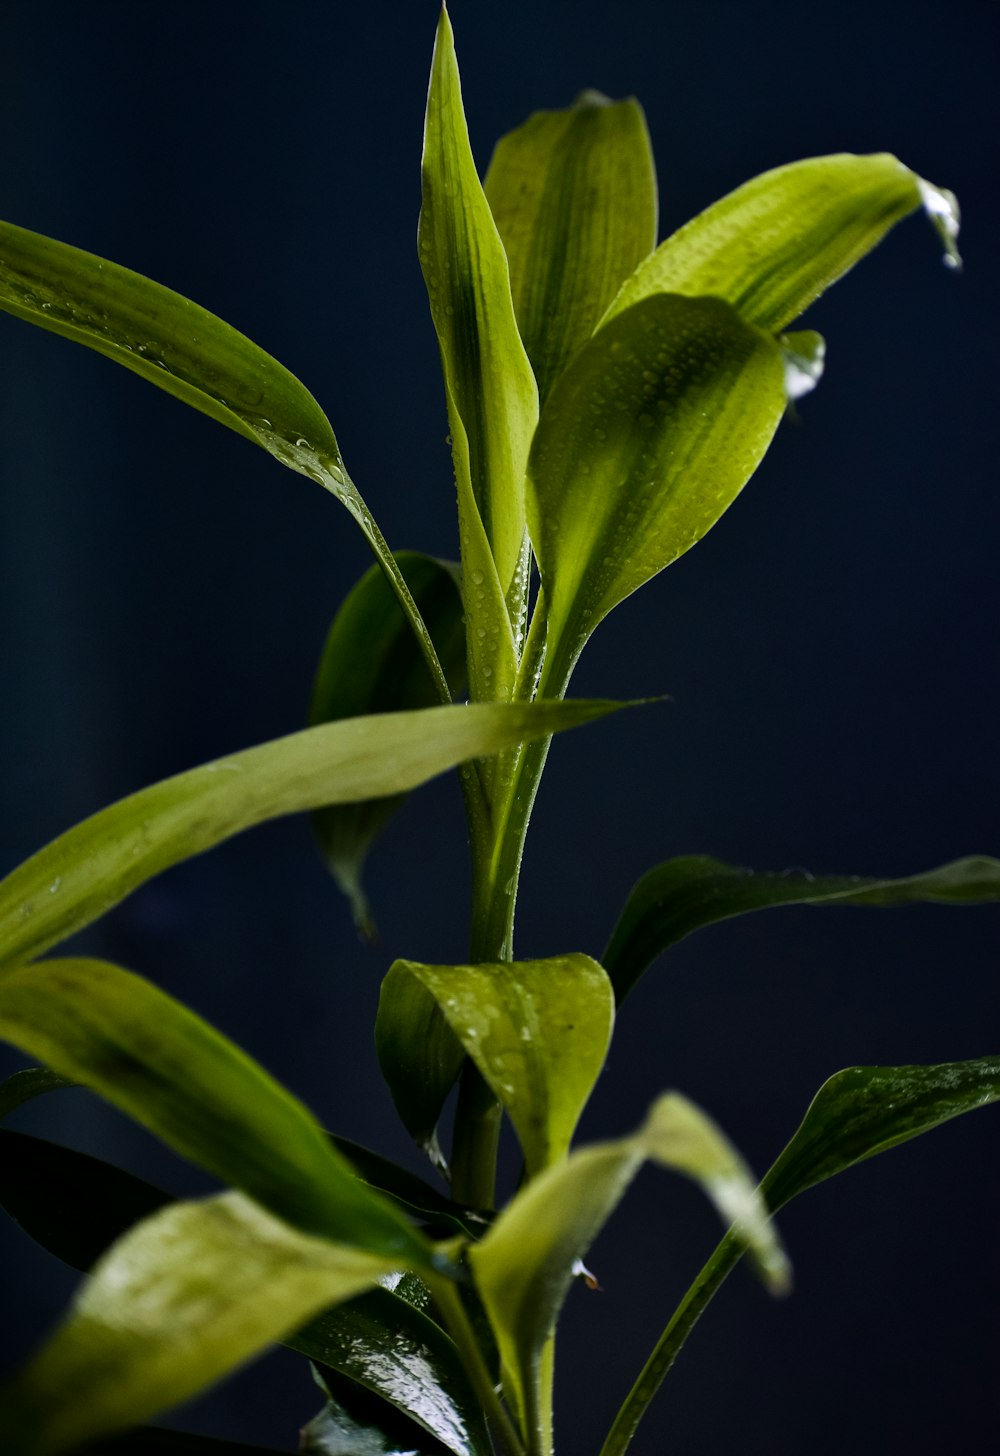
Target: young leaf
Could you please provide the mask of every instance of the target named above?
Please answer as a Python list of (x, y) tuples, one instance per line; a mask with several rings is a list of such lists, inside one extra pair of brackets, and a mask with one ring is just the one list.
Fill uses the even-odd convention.
[(81, 1272), (87, 1272), (107, 1249), (133, 1225), (173, 1200), (170, 1195), (127, 1172), (96, 1158), (26, 1134), (0, 1129), (0, 1204), (25, 1233), (53, 1255)]
[(112, 965), (89, 960), (47, 960), (0, 975), (0, 1036), (45, 1061), (56, 1071), (92, 1088), (162, 1138), (170, 1147), (251, 1196), (298, 1229), (415, 1265), (428, 1264), (429, 1246), (394, 1207), (360, 1182), (303, 1105), (245, 1054), (195, 1014), (141, 978)]
[(106, 912), (148, 879), (254, 825), (280, 815), (404, 792), (451, 767), (601, 716), (613, 709), (609, 703), (581, 703), (460, 705), (356, 718), (315, 727), (204, 765), (145, 789), (93, 815), (48, 845), (0, 882), (0, 964), (37, 956)]
[(794, 904), (827, 905), (896, 906), (924, 901), (955, 904), (983, 903), (1000, 900), (1000, 861), (986, 857), (967, 857), (933, 870), (895, 880), (846, 876), (815, 876), (805, 871), (757, 872), (732, 866), (707, 856), (687, 856), (670, 860), (648, 872), (631, 891), (602, 959), (614, 987), (618, 1005), (657, 956), (692, 932), (732, 917), (762, 909)]
[(323, 411), (302, 384), (281, 365), (234, 328), (190, 300), (130, 270), (86, 252), (7, 223), (0, 223), (0, 308), (20, 318), (92, 348), (259, 445), (295, 470), (312, 453), (335, 472), (344, 470), (336, 440)]
[[(310, 726), (361, 715), (434, 706), (438, 697), (413, 632), (385, 575), (377, 565), (370, 568), (346, 598), (333, 621), (320, 659), (309, 716)], [(313, 812), (313, 824), (325, 860), (338, 885), (350, 901), (356, 924), (370, 939), (376, 932), (361, 881), (362, 866), (371, 844), (404, 796), (396, 796), (328, 807)], [(395, 553), (397, 563), (433, 641), (453, 696), (461, 696), (466, 680), (465, 639), (461, 593), (452, 567), (415, 551)]]
[(133, 1425), (193, 1396), (325, 1307), (360, 1293), (393, 1267), (390, 1257), (309, 1237), (289, 1227), (240, 1194), (231, 1193), (201, 1202), (178, 1203), (153, 1215), (117, 1244), (85, 1283), (68, 1318), (34, 1359), (0, 1392), (0, 1450), (23, 1456), (48, 1456), (88, 1439)]
[(537, 112), (497, 143), (483, 186), (508, 259), (514, 306), (521, 337), (534, 371), (542, 402), (573, 354), (586, 342), (622, 283), (655, 246), (657, 219), (656, 178), (643, 110), (634, 99), (614, 103), (596, 91), (586, 91), (568, 109)]
[[(524, 473), (537, 414), (537, 389), (515, 322), (506, 257), (476, 170), (468, 138), (452, 29), (443, 8), (435, 45), (427, 107), (422, 168), (422, 204), (418, 233), (419, 253), (441, 352), (457, 487), (473, 699), (500, 698), (508, 694), (515, 667), (515, 641), (505, 599), (512, 590), (515, 598), (524, 598), (525, 536)], [(514, 604), (514, 622), (520, 630), (520, 603)]]
[(716, 298), (649, 297), (602, 326), (558, 380), (543, 410), (532, 448), (529, 471), (529, 523), (548, 604), (549, 636), (544, 674), (547, 680), (566, 677), (585, 638), (615, 605), (697, 542), (732, 503), (760, 461), (787, 406), (780, 346)]
[(485, 1456), (491, 1449), (481, 1411), (453, 1342), (440, 1326), (405, 1299), (392, 1292), (391, 1285), (371, 1291), (325, 1313), (297, 1333), (295, 1347), (317, 1363), (330, 1368), (371, 1391), (415, 1422), (456, 1456)]
[(667, 239), (627, 280), (604, 317), (606, 321), (643, 299), (659, 292), (717, 296), (731, 303), (744, 320), (772, 333), (779, 332), (876, 245), (896, 223), (920, 206), (925, 206), (946, 245), (946, 258), (956, 265), (957, 205), (953, 196), (923, 181), (891, 155), (838, 154), (804, 160), (766, 172), (720, 200)]
[[(465, 1051), (508, 1113), (521, 1143), (529, 1178), (565, 1157), (581, 1113), (603, 1064), (610, 1039), (613, 1017), (613, 994), (604, 970), (587, 956), (576, 954), (537, 961), (453, 966), (431, 966), (397, 960), (384, 980), (376, 1025), (376, 1041), (382, 1068), (404, 1122), (412, 1117), (411, 1104), (418, 1102), (424, 1135), (430, 1118), (434, 1126)], [(438, 1025), (432, 1006), (451, 1030), (440, 1034), (451, 1055), (441, 1056), (439, 1040), (427, 1030)], [(422, 1011), (414, 1018), (415, 1003)]]
[(547, 1450), (548, 1400), (544, 1355), (577, 1263), (617, 1205), (644, 1160), (649, 1159), (696, 1179), (725, 1219), (734, 1222), (736, 1237), (751, 1249), (774, 1292), (787, 1288), (788, 1266), (747, 1167), (710, 1120), (679, 1094), (665, 1094), (655, 1103), (644, 1126), (629, 1138), (580, 1149), (533, 1181), (514, 1198), (481, 1241), (468, 1249), (468, 1260), (495, 1331), (503, 1362), (505, 1389), (520, 1414), (523, 1428), (540, 1435), (540, 1444), (530, 1449)]
[(11, 1112), (28, 1101), (47, 1092), (71, 1087), (75, 1084), (58, 1075), (45, 1067), (30, 1067), (13, 1074), (0, 1085), (0, 1120), (6, 1118)]

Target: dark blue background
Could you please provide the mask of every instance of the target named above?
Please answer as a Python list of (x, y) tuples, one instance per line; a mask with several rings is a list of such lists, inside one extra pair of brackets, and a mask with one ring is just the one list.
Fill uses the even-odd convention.
[[(624, 697), (669, 692), (673, 700), (568, 737), (554, 751), (529, 842), (518, 935), (522, 955), (601, 949), (630, 886), (647, 867), (675, 853), (707, 852), (756, 867), (903, 875), (971, 851), (999, 852), (996, 638), (1000, 525), (996, 472), (997, 6), (990, 0), (793, 4), (788, 0), (508, 0), (503, 6), (456, 0), (452, 8), (476, 158), (535, 107), (567, 104), (585, 85), (644, 101), (660, 171), (664, 232), (760, 170), (817, 152), (889, 150), (963, 200), (965, 273), (949, 275), (929, 227), (911, 219), (806, 319), (828, 335), (828, 377), (783, 428), (758, 477), (706, 542), (612, 616), (585, 655), (573, 691)], [(73, 4), (8, 2), (0, 95), (0, 213), (11, 220), (130, 265), (211, 307), (287, 364), (327, 408), (351, 471), (393, 545), (456, 554), (453, 494), (437, 354), (414, 250), (422, 115), (436, 3)], [(300, 726), (328, 619), (369, 558), (348, 517), (319, 489), (99, 356), (0, 317), (0, 870), (10, 867), (78, 818), (156, 778)], [(641, 1452), (968, 1453), (993, 1436), (1000, 1369), (997, 1113), (983, 1112), (812, 1193), (780, 1220), (798, 1273), (795, 1298), (774, 1306), (741, 1270), (698, 1332), (634, 1448)], [(583, 1131), (597, 1137), (631, 1129), (658, 1090), (676, 1085), (709, 1109), (760, 1169), (774, 1157), (825, 1076), (849, 1063), (958, 1060), (999, 1050), (998, 911), (925, 908), (897, 913), (791, 910), (723, 926), (679, 946), (630, 1001)], [(150, 976), (245, 1045), (336, 1129), (415, 1163), (377, 1076), (369, 1031), (381, 976), (394, 956), (460, 961), (466, 938), (464, 821), (453, 781), (415, 795), (376, 853), (368, 877), (384, 940), (376, 952), (360, 945), (299, 820), (265, 827), (151, 884), (79, 943)], [(574, 1293), (562, 1340), (558, 1435), (566, 1452), (594, 1451), (636, 1368), (717, 1235), (712, 1216), (693, 1188), (648, 1172), (592, 1254), (605, 1294)], [(295, 1427), (319, 1405), (303, 1363), (282, 1352), (173, 1418), (174, 1424), (293, 1449)], [(209, 1185), (82, 1091), (47, 1098), (16, 1120), (192, 1193)], [(6, 1358), (56, 1318), (76, 1279), (4, 1228)]]

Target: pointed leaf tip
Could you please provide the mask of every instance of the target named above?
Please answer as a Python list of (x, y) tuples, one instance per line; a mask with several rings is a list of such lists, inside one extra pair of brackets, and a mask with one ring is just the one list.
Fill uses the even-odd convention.
[(962, 269), (962, 260), (957, 247), (957, 240), (960, 228), (960, 211), (957, 197), (950, 190), (938, 187), (922, 178), (917, 177), (917, 186), (924, 209), (944, 245), (943, 263), (956, 272)]

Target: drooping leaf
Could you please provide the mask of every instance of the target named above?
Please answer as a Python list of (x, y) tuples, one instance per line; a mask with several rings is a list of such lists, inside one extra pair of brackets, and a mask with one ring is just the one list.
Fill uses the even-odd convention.
[(0, 309), (96, 350), (269, 451), (285, 464), (309, 474), (320, 459), (343, 479), (343, 466), (335, 437), (326, 416), (304, 386), (280, 364), (227, 323), (181, 295), (115, 263), (7, 223), (0, 223)]
[(85, 1084), (154, 1132), (175, 1150), (249, 1195), (297, 1228), (415, 1265), (427, 1264), (430, 1248), (392, 1205), (361, 1183), (302, 1104), (244, 1053), (195, 1014), (138, 976), (106, 963), (81, 959), (45, 961), (7, 971), (0, 979), (0, 1035), (71, 1079)]
[(787, 1287), (788, 1267), (762, 1200), (744, 1163), (707, 1116), (678, 1094), (665, 1094), (655, 1103), (644, 1126), (629, 1138), (579, 1149), (526, 1186), (501, 1213), (482, 1241), (469, 1248), (468, 1256), (478, 1288), (494, 1326), (503, 1364), (505, 1390), (520, 1414), (523, 1430), (540, 1435), (539, 1444), (530, 1448), (546, 1451), (550, 1396), (545, 1354), (577, 1263), (617, 1205), (642, 1162), (649, 1159), (694, 1178), (754, 1254), (767, 1281), (777, 1293)]
[(587, 340), (623, 282), (655, 246), (657, 221), (656, 178), (643, 110), (634, 99), (614, 103), (596, 91), (586, 91), (568, 109), (537, 112), (497, 143), (483, 186), (507, 256), (517, 323), (543, 399), (571, 357)]
[(481, 1411), (453, 1341), (437, 1323), (392, 1290), (391, 1280), (387, 1287), (376, 1288), (323, 1314), (296, 1334), (295, 1347), (319, 1365), (331, 1369), (368, 1390), (404, 1414), (456, 1456), (485, 1456), (491, 1449)]
[(673, 944), (697, 930), (735, 916), (767, 908), (796, 904), (825, 905), (897, 906), (925, 901), (955, 904), (983, 903), (1000, 900), (1000, 861), (986, 857), (968, 857), (922, 873), (894, 880), (845, 876), (815, 876), (804, 871), (756, 872), (732, 866), (707, 856), (687, 856), (670, 860), (648, 872), (634, 887), (621, 914), (603, 958), (619, 1004), (651, 962)]
[(538, 408), (535, 381), (516, 327), (506, 257), (477, 173), (468, 138), (452, 29), (443, 8), (436, 39), (427, 107), (422, 168), (422, 204), (418, 233), (419, 251), (441, 353), (457, 487), (472, 695), (475, 700), (501, 698), (508, 694), (515, 667), (514, 627), (520, 633), (522, 606), (526, 605), (524, 472)]
[(1000, 1056), (970, 1061), (926, 1066), (854, 1067), (834, 1075), (819, 1089), (798, 1131), (762, 1180), (761, 1188), (772, 1211), (776, 1211), (793, 1197), (855, 1164), (905, 1142), (958, 1115), (1000, 1100)]
[(803, 160), (763, 173), (720, 200), (672, 235), (634, 271), (612, 303), (605, 322), (642, 299), (659, 292), (715, 296), (731, 302), (744, 320), (772, 333), (779, 332), (878, 243), (897, 222), (922, 205), (927, 209), (946, 246), (946, 258), (956, 265), (957, 205), (952, 195), (923, 181), (891, 155), (836, 154)]
[(80, 1442), (136, 1424), (196, 1394), (325, 1307), (363, 1291), (391, 1269), (391, 1258), (300, 1234), (240, 1194), (226, 1194), (206, 1201), (178, 1203), (153, 1215), (118, 1242), (84, 1285), (67, 1319), (34, 1359), (0, 1391), (0, 1450), (24, 1456), (48, 1456)]
[(563, 373), (546, 401), (532, 448), (529, 471), (529, 523), (548, 604), (549, 638), (544, 672), (548, 682), (566, 676), (586, 636), (614, 606), (697, 542), (729, 507), (759, 463), (786, 408), (783, 357), (776, 341), (743, 322), (729, 305), (715, 298), (648, 297), (602, 326)]
[(376, 1044), (382, 1069), (403, 1120), (420, 1142), (432, 1131), (465, 1052), (510, 1116), (521, 1143), (529, 1178), (563, 1158), (606, 1056), (613, 1020), (613, 994), (604, 970), (587, 956), (576, 954), (536, 961), (452, 966), (431, 966), (397, 960), (384, 980), (376, 1025)]
[(45, 1067), (30, 1067), (14, 1073), (0, 1084), (0, 1120), (4, 1119), (17, 1108), (32, 1099), (49, 1091), (72, 1087), (74, 1084)]
[[(309, 716), (310, 726), (360, 715), (431, 707), (438, 697), (413, 632), (385, 575), (378, 566), (372, 566), (350, 592), (333, 621), (319, 664)], [(349, 899), (357, 926), (370, 938), (376, 933), (361, 878), (363, 864), (372, 842), (403, 799), (396, 796), (333, 806), (314, 811), (313, 822), (323, 856), (339, 887)], [(459, 697), (465, 688), (466, 665), (462, 599), (454, 570), (446, 564), (416, 552), (395, 552), (397, 563), (430, 634), (453, 696)]]
[(88, 818), (48, 845), (0, 882), (0, 964), (38, 955), (100, 916), (151, 877), (247, 828), (280, 815), (404, 792), (453, 766), (603, 715), (612, 704), (582, 703), (461, 705), (357, 718), (315, 727), (198, 767), (132, 795)]
[[(958, 1063), (902, 1067), (855, 1067), (836, 1074), (821, 1087), (798, 1131), (766, 1175), (759, 1189), (774, 1213), (800, 1193), (855, 1164), (914, 1137), (958, 1115), (1000, 1099), (1000, 1059), (994, 1057)], [(617, 1415), (600, 1456), (624, 1456), (649, 1405), (701, 1315), (742, 1256), (743, 1250), (730, 1233), (722, 1240), (678, 1306)]]
[(170, 1195), (124, 1170), (89, 1155), (25, 1134), (0, 1128), (0, 1205), (32, 1239), (71, 1267), (85, 1273), (127, 1229), (173, 1200)]

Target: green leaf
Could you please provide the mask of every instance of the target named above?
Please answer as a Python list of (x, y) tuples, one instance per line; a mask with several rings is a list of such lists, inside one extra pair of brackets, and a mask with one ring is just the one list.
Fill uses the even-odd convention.
[(400, 1415), (393, 1420), (394, 1411), (372, 1398), (370, 1403), (376, 1409), (364, 1412), (361, 1419), (340, 1400), (331, 1398), (323, 1409), (300, 1430), (298, 1451), (304, 1456), (405, 1456), (441, 1456), (445, 1449), (441, 1444)]
[(749, 871), (706, 856), (689, 856), (669, 860), (646, 874), (632, 890), (602, 958), (620, 1003), (647, 967), (668, 947), (695, 931), (728, 918), (766, 908), (795, 904), (826, 905), (896, 906), (926, 901), (955, 904), (983, 903), (1000, 899), (1000, 861), (986, 857), (968, 857), (926, 872), (894, 880), (845, 876), (815, 876), (799, 869), (782, 873)]
[(171, 1196), (128, 1172), (96, 1158), (29, 1135), (2, 1129), (0, 1133), (0, 1204), (30, 1238), (65, 1263), (82, 1272), (88, 1271), (106, 1250), (133, 1225), (173, 1200)]
[(452, 31), (446, 11), (442, 10), (435, 46), (426, 115), (422, 172), (422, 204), (418, 233), (419, 252), (441, 353), (457, 487), (472, 692), (474, 700), (505, 697), (512, 684), (517, 650), (511, 620), (520, 636), (526, 592), (524, 473), (537, 414), (537, 388), (517, 330), (504, 251), (479, 180), (469, 142)]
[(780, 332), (814, 300), (861, 259), (899, 221), (921, 205), (928, 211), (946, 246), (946, 258), (956, 267), (957, 205), (952, 195), (923, 181), (890, 154), (840, 154), (804, 160), (766, 172), (727, 195), (668, 238), (629, 278), (608, 310), (605, 322), (642, 299), (661, 292), (720, 297), (733, 305), (744, 320), (772, 333)]
[[(333, 621), (320, 659), (309, 717), (310, 726), (366, 714), (434, 706), (438, 698), (418, 644), (392, 588), (379, 566), (372, 566), (346, 598)], [(312, 818), (323, 856), (338, 885), (350, 901), (356, 923), (369, 940), (375, 936), (375, 927), (361, 881), (362, 865), (373, 841), (403, 799), (400, 795), (318, 809)], [(465, 641), (461, 593), (452, 567), (417, 552), (398, 552), (394, 557), (430, 634), (453, 696), (461, 696), (466, 682)]]
[(466, 1207), (450, 1199), (419, 1177), (388, 1159), (344, 1137), (330, 1136), (334, 1147), (346, 1157), (363, 1181), (391, 1198), (394, 1203), (419, 1221), (445, 1233), (456, 1233), (477, 1239), (492, 1220), (492, 1213)]
[(512, 1120), (524, 1153), (529, 1178), (566, 1156), (580, 1115), (604, 1063), (613, 1024), (613, 993), (604, 970), (587, 956), (576, 954), (536, 961), (434, 967), (400, 959), (390, 969), (383, 984), (376, 1024), (376, 1048), (399, 1113), (418, 1141), (427, 1142), (465, 1054), (469, 1056)]
[(48, 960), (9, 971), (0, 978), (0, 1036), (43, 1060), (57, 1072), (85, 1084), (154, 1132), (175, 1150), (249, 1195), (299, 1229), (415, 1265), (428, 1264), (430, 1248), (396, 1209), (359, 1181), (350, 1165), (334, 1149), (306, 1108), (244, 1053), (195, 1014), (141, 978), (110, 964), (81, 960)]
[(20, 318), (96, 350), (269, 451), (283, 463), (308, 475), (323, 458), (329, 471), (344, 471), (337, 442), (326, 416), (304, 386), (281, 365), (230, 325), (181, 295), (115, 263), (7, 223), (0, 223), (0, 308)]
[[(578, 1150), (525, 1187), (499, 1216), (481, 1242), (470, 1247), (468, 1257), (479, 1290), (494, 1327), (503, 1362), (505, 1391), (513, 1400), (532, 1450), (546, 1450), (550, 1395), (546, 1367), (546, 1351), (577, 1264), (622, 1197), (641, 1164), (648, 1158), (697, 1180), (727, 1222), (734, 1221), (737, 1237), (751, 1249), (774, 1292), (787, 1288), (788, 1267), (763, 1202), (744, 1163), (705, 1114), (674, 1092), (657, 1099), (644, 1126), (631, 1137)], [(541, 1438), (536, 1447), (532, 1432)]]
[(357, 718), (312, 728), (204, 765), (159, 783), (106, 808), (59, 837), (0, 882), (0, 964), (39, 955), (105, 913), (148, 879), (252, 826), (281, 815), (401, 793), (458, 764), (601, 716), (613, 709), (611, 704), (583, 703), (460, 705)]
[(547, 681), (566, 677), (586, 637), (609, 610), (697, 542), (732, 503), (760, 461), (786, 408), (783, 357), (776, 342), (743, 322), (730, 306), (716, 299), (661, 295), (645, 299), (603, 326), (562, 375), (546, 402), (532, 448), (529, 475), (529, 520), (548, 605), (549, 643), (543, 673)]
[(458, 1456), (485, 1456), (491, 1449), (482, 1413), (453, 1342), (436, 1322), (393, 1291), (395, 1284), (387, 1281), (387, 1287), (377, 1288), (325, 1313), (296, 1335), (295, 1347), (317, 1363), (330, 1368), (387, 1401)]
[(68, 1318), (39, 1353), (0, 1393), (0, 1449), (24, 1456), (48, 1456), (82, 1441), (136, 1424), (196, 1394), (325, 1307), (363, 1291), (392, 1268), (389, 1257), (309, 1237), (289, 1227), (240, 1194), (229, 1193), (203, 1202), (178, 1203), (152, 1216), (117, 1244), (85, 1283)]
[(543, 399), (574, 353), (585, 343), (623, 282), (655, 246), (657, 219), (656, 178), (643, 110), (633, 98), (615, 103), (596, 91), (585, 91), (568, 109), (537, 112), (497, 143), (483, 187), (507, 254), (517, 323)]
[(924, 1066), (854, 1067), (834, 1075), (819, 1090), (795, 1135), (761, 1182), (761, 1190), (774, 1212), (799, 1194), (855, 1164), (898, 1145), (968, 1111), (1000, 1100), (1000, 1058), (989, 1057), (971, 1061)]
[(18, 1107), (40, 1095), (50, 1091), (68, 1088), (76, 1085), (45, 1067), (31, 1067), (13, 1074), (0, 1084), (0, 1120), (5, 1118)]

